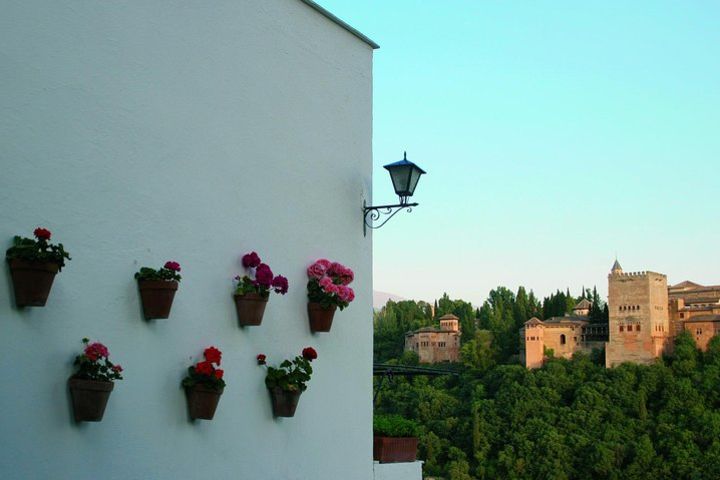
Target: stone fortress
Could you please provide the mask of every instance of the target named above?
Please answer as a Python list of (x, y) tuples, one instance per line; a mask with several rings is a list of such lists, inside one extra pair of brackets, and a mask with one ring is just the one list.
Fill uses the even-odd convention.
[(459, 318), (451, 314), (446, 314), (439, 318), (440, 328), (430, 327), (424, 327), (412, 332), (408, 332), (405, 336), (405, 351), (413, 351), (417, 353), (419, 358), (420, 363), (430, 363), (455, 362), (459, 361), (461, 331), (459, 325)]
[(610, 367), (626, 362), (649, 364), (672, 348), (674, 337), (683, 330), (689, 330), (699, 348), (706, 349), (710, 339), (720, 331), (720, 286), (704, 286), (688, 281), (668, 287), (666, 275), (654, 272), (625, 273), (617, 260), (608, 276), (608, 298), (609, 320), (608, 324), (590, 324), (589, 319), (589, 302), (583, 300), (574, 308), (573, 315), (552, 318), (544, 321), (534, 318), (528, 320), (520, 331), (521, 345), (520, 359), (527, 368), (537, 368), (543, 365), (548, 350), (552, 349), (554, 356), (569, 358), (576, 352), (587, 352), (604, 347), (606, 367)]

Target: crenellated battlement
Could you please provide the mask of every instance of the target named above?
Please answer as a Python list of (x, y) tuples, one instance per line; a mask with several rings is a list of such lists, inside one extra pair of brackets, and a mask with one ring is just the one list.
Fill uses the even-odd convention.
[(639, 271), (635, 272), (617, 272), (611, 273), (607, 276), (612, 277), (646, 277), (650, 275), (657, 276), (664, 278), (666, 278), (666, 275), (657, 272), (649, 271)]

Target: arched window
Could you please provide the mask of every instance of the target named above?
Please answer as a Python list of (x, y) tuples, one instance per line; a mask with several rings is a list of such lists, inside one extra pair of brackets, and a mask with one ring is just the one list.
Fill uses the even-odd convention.
[(565, 345), (566, 343), (566, 338), (564, 334), (561, 334), (560, 337), (560, 343), (561, 345)]

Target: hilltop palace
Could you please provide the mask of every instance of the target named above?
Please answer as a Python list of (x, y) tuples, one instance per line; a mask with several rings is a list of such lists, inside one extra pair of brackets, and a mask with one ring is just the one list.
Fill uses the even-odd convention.
[(575, 308), (572, 315), (551, 318), (543, 321), (536, 318), (529, 319), (520, 331), (521, 345), (520, 359), (527, 368), (537, 368), (543, 365), (547, 349), (552, 349), (555, 357), (569, 358), (576, 352), (587, 352), (605, 347), (605, 366), (610, 367), (626, 362), (649, 364), (672, 348), (673, 339), (681, 331), (688, 329), (700, 349), (705, 350), (710, 339), (720, 331), (720, 286), (704, 286), (687, 281), (668, 287), (666, 275), (650, 272), (625, 273), (616, 260), (608, 277), (609, 288), (608, 295), (609, 324), (592, 324), (588, 319), (590, 303), (583, 299)]

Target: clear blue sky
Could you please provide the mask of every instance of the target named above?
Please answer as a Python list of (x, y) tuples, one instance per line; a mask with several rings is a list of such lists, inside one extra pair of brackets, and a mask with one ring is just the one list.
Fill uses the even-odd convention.
[(406, 148), (409, 158), (427, 170), (413, 198), (421, 204), (412, 214), (401, 213), (374, 234), (374, 288), (411, 298), (432, 300), (445, 292), (479, 304), (496, 285), (526, 286), (542, 296), (555, 289), (597, 285), (605, 295), (608, 272), (616, 252), (625, 270), (653, 270), (668, 274), (671, 284), (687, 279), (703, 283), (720, 283), (720, 185), (720, 1), (679, 1), (363, 0), (320, 0), (321, 4), (380, 44), (374, 59), (374, 192), (376, 204), (395, 200), (383, 164), (401, 159)]

